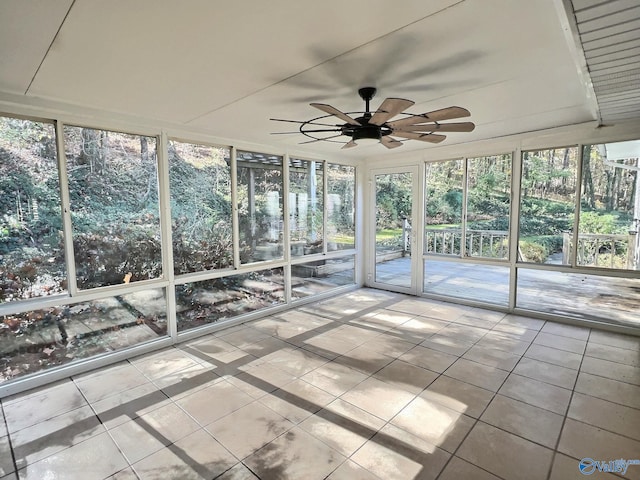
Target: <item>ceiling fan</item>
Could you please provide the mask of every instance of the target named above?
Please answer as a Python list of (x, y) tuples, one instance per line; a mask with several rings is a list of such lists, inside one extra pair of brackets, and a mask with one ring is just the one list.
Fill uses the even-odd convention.
[[(405, 140), (416, 140), (433, 143), (441, 143), (447, 137), (436, 132), (472, 132), (476, 126), (471, 122), (439, 123), (444, 120), (448, 120), (470, 116), (470, 112), (463, 108), (454, 106), (421, 114), (402, 113), (404, 110), (414, 105), (414, 101), (398, 98), (387, 98), (374, 113), (370, 112), (370, 102), (377, 90), (373, 87), (365, 87), (358, 90), (359, 95), (365, 102), (365, 112), (354, 112), (344, 113), (331, 105), (319, 103), (311, 103), (310, 105), (328, 114), (305, 121), (270, 119), (274, 121), (300, 123), (298, 131), (292, 132), (278, 132), (273, 134), (295, 134), (300, 133), (312, 139), (301, 143), (311, 143), (321, 141), (344, 143), (343, 149), (357, 146), (357, 141), (365, 139), (377, 140), (389, 149), (401, 146), (404, 142), (392, 137), (398, 137)], [(325, 123), (329, 117), (336, 117), (346, 123), (336, 124)], [(351, 139), (345, 142), (335, 138), (346, 136)], [(389, 121), (400, 113), (406, 117)]]

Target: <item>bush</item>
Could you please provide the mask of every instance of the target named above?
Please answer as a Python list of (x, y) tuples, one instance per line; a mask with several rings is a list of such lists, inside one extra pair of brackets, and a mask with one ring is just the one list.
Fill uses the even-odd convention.
[(549, 254), (545, 246), (539, 243), (531, 241), (525, 240), (521, 240), (519, 243), (519, 248), (524, 260), (529, 262), (540, 263), (544, 263), (546, 260)]

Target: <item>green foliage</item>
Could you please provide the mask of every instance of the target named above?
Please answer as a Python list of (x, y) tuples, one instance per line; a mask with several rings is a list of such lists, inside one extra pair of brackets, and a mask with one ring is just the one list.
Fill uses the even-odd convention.
[(603, 214), (593, 211), (584, 211), (580, 213), (579, 230), (580, 233), (589, 233), (594, 234), (598, 233), (603, 234), (609, 234), (622, 233), (626, 230), (624, 227), (620, 228), (617, 224), (617, 217), (612, 214)]
[(519, 248), (521, 253), (525, 259), (529, 262), (540, 263), (544, 263), (547, 258), (549, 254), (548, 250), (542, 244), (531, 241), (525, 240), (521, 240), (519, 243)]

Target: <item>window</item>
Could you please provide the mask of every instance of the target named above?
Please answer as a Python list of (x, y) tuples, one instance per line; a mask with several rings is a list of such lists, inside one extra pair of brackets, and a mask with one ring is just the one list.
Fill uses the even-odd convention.
[(283, 177), (282, 173), (283, 161), (282, 156), (240, 151), (237, 154), (237, 190), (240, 243), (240, 260), (242, 264), (283, 258), (283, 194)]
[(322, 293), (339, 286), (350, 285), (355, 282), (355, 255), (347, 256), (292, 265), (292, 298), (297, 299)]
[(570, 253), (570, 242), (572, 237), (575, 205), (578, 151), (577, 147), (566, 147), (544, 150), (523, 152), (520, 210), (519, 237), (519, 261), (542, 264), (569, 265)]
[(640, 185), (638, 179), (640, 175), (640, 141), (633, 141), (583, 146), (583, 160), (580, 209), (576, 265), (602, 268), (636, 270), (640, 269)]
[(471, 257), (481, 257), (495, 259), (508, 259), (511, 180), (511, 154), (474, 158), (468, 158), (467, 163), (467, 191), (466, 234), (465, 255)]
[(284, 275), (281, 267), (197, 282), (188, 283), (176, 286), (176, 292), (178, 331), (182, 331), (216, 322), (268, 307), (284, 303)]
[(156, 138), (73, 126), (64, 126), (64, 136), (67, 165), (77, 282), (78, 288), (84, 289), (128, 283), (160, 277), (162, 273), (156, 152)]
[(231, 199), (230, 149), (170, 141), (168, 145), (174, 268), (176, 275), (207, 270), (223, 269), (233, 265), (233, 251)]
[(424, 252), (434, 254), (461, 255), (462, 233), (463, 179), (463, 160), (452, 160), (441, 162), (426, 163), (425, 226), (425, 243)]
[(323, 252), (323, 218), (324, 214), (323, 207), (323, 162), (301, 160), (292, 158), (289, 162), (289, 216), (291, 251), (291, 256), (300, 256)]
[(0, 303), (50, 295), (65, 292), (67, 288), (67, 282), (62, 227), (55, 132), (53, 124), (12, 118), (0, 117), (0, 207)]
[(327, 236), (327, 250), (343, 250), (355, 248), (355, 167), (333, 164), (328, 164), (327, 169)]

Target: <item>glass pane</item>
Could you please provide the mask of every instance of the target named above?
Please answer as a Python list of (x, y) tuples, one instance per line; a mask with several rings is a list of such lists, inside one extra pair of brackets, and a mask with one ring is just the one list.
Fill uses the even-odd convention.
[(467, 214), (466, 237), (466, 256), (502, 259), (508, 259), (509, 247), (509, 231), (511, 168), (511, 155), (505, 155), (473, 158), (467, 159)]
[(580, 274), (541, 270), (535, 270), (520, 268), (518, 270), (516, 307), (520, 308), (569, 317), (637, 327), (640, 326), (640, 278), (623, 278)]
[(585, 146), (583, 153), (582, 187), (577, 256), (577, 265), (617, 269), (640, 270), (640, 190), (640, 140), (633, 141)]
[(425, 223), (425, 240), (424, 253), (452, 255), (460, 255), (461, 251), (462, 230), (463, 180), (463, 160), (451, 160), (443, 162), (432, 162), (426, 164)]
[(55, 134), (55, 130), (52, 124), (0, 117), (0, 210), (0, 303), (66, 292), (67, 285), (62, 228)]
[(496, 266), (465, 262), (456, 262), (428, 259), (424, 262), (424, 292), (477, 301), (491, 304), (507, 306), (509, 299), (509, 283), (510, 269), (506, 266)]
[(85, 289), (132, 282), (160, 277), (162, 273), (156, 151), (156, 138), (78, 127), (65, 126), (64, 130), (71, 208), (77, 280), (79, 289)]
[(314, 261), (296, 265), (292, 265), (292, 298), (297, 299), (322, 293), (336, 287), (346, 285), (352, 285), (355, 281), (355, 256), (350, 256), (332, 259)]
[(376, 247), (375, 281), (382, 283), (403, 287), (411, 288), (411, 224), (413, 189), (412, 191), (412, 173), (375, 174), (375, 179)]
[(545, 150), (523, 152), (523, 160), (521, 186), (519, 237), (519, 261), (535, 263), (559, 264), (568, 265), (570, 257), (569, 244), (572, 234), (574, 217), (578, 151), (577, 146)]
[(226, 268), (233, 265), (230, 152), (229, 148), (216, 147), (169, 141), (169, 175), (170, 181), (174, 272), (180, 274)]
[(355, 167), (333, 164), (327, 164), (327, 210), (328, 214), (327, 225), (327, 250), (355, 249)]
[(102, 299), (8, 315), (0, 318), (5, 327), (0, 338), (0, 350), (2, 356), (1, 381), (7, 380), (98, 355), (119, 350), (167, 335), (165, 289), (152, 289)]
[(283, 234), (283, 204), (282, 195), (283, 189), (282, 164), (283, 160), (281, 156), (239, 151), (237, 154), (238, 188), (237, 194), (238, 202), (240, 243), (240, 259), (243, 264), (253, 262), (283, 258), (282, 240)]
[(291, 252), (291, 256), (300, 256), (323, 252), (323, 162), (310, 161), (295, 159), (289, 159), (289, 213)]
[(221, 278), (189, 283), (176, 286), (176, 306), (178, 331), (182, 331), (231, 318), (257, 310), (284, 303), (284, 276), (282, 267), (230, 276)]

